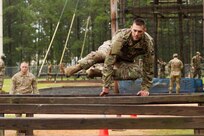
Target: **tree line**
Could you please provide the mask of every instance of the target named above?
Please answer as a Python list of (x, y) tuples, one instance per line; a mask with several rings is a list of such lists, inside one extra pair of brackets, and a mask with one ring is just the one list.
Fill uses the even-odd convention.
[[(52, 45), (47, 57), (46, 63), (59, 64), (73, 16), (77, 4), (77, 0), (3, 0), (3, 46), (4, 52), (7, 57), (6, 64), (8, 66), (16, 66), (18, 62), (26, 61), (28, 62), (35, 61), (38, 66), (41, 64), (52, 38), (63, 8), (66, 2), (67, 3)], [(175, 52), (179, 53), (181, 49), (179, 46), (181, 37), (183, 40), (183, 52), (185, 63), (190, 63), (190, 59), (195, 52), (200, 51), (203, 55), (203, 28), (202, 13), (191, 14), (189, 10), (189, 13), (181, 14), (182, 22), (179, 22), (178, 15), (176, 14), (158, 14), (157, 27), (155, 30), (155, 25), (154, 14), (152, 12), (148, 14), (142, 14), (138, 13), (138, 16), (145, 18), (147, 25), (147, 29), (151, 36), (157, 40), (157, 50), (158, 58), (161, 58), (166, 61), (170, 60)], [(80, 56), (85, 34), (87, 22), (87, 19), (90, 15), (90, 20), (84, 47), (83, 56), (89, 53), (90, 51), (95, 50), (105, 41), (111, 39), (111, 25), (110, 4), (110, 0), (79, 0), (79, 2), (76, 10), (76, 14), (69, 40), (64, 56), (63, 63), (71, 63), (75, 58), (79, 58)], [(144, 7), (153, 6), (152, 0), (119, 0), (119, 4), (118, 8), (120, 8), (120, 2), (125, 1), (125, 12), (130, 7)], [(125, 20), (125, 24), (119, 24), (119, 28), (129, 27), (131, 24), (134, 16), (128, 13), (124, 12)], [(202, 4), (202, 0), (184, 0), (183, 2), (184, 6), (189, 5), (197, 5)], [(182, 37), (180, 34), (180, 26), (182, 26)], [(168, 3), (177, 1), (175, 0), (170, 0)], [(121, 9), (117, 9), (120, 15)], [(162, 6), (167, 6), (169, 5), (162, 4)], [(121, 16), (117, 19), (120, 21)]]

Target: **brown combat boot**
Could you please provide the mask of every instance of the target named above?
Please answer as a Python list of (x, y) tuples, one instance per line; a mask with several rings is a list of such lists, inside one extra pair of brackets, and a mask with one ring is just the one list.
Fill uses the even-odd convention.
[(86, 71), (87, 75), (87, 77), (91, 78), (98, 77), (102, 77), (102, 74), (100, 70), (96, 69), (91, 69)]
[(65, 73), (66, 76), (70, 76), (79, 71), (82, 70), (82, 66), (81, 68), (80, 64), (76, 64), (76, 65), (68, 67), (64, 69)]

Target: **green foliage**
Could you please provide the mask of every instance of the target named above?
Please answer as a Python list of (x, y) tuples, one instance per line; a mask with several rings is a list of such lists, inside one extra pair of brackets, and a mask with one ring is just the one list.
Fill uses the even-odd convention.
[[(52, 44), (47, 60), (53, 63), (59, 63), (64, 47), (67, 36), (71, 23), (74, 13), (77, 1), (67, 0), (67, 4), (64, 12), (60, 20), (60, 16), (63, 8), (65, 4), (66, 0), (35, 0), (31, 1), (23, 0), (4, 0), (3, 5), (4, 19), (4, 52), (8, 57), (6, 63), (7, 66), (12, 66), (16, 65), (16, 63), (24, 60), (29, 62), (35, 60), (38, 65), (43, 58), (44, 58), (49, 45), (54, 34), (55, 29), (58, 23), (59, 23), (58, 31), (57, 31)], [(89, 32), (87, 36), (86, 47), (86, 51), (90, 50), (90, 45), (92, 46), (91, 48), (96, 48), (105, 40), (110, 38), (110, 29), (108, 25), (110, 21), (109, 8), (109, 2), (105, 1), (91, 0), (85, 0), (83, 1), (79, 1), (78, 7), (76, 11), (75, 18), (67, 46), (68, 49), (66, 50), (65, 55), (64, 62), (70, 62), (70, 58), (66, 58), (74, 55), (79, 56), (81, 51), (81, 47), (85, 31), (86, 21), (87, 17), (91, 15), (91, 19), (89, 27)]]
[[(84, 51), (84, 55), (93, 50), (95, 50), (105, 41), (111, 39), (111, 26), (110, 5), (110, 1), (100, 0), (80, 0), (75, 14), (75, 9), (77, 2), (77, 0), (3, 0), (3, 36), (4, 52), (7, 57), (6, 64), (8, 66), (15, 66), (16, 63), (24, 60), (30, 62), (33, 60), (37, 62), (38, 65), (41, 65), (55, 32), (58, 22), (59, 26), (55, 36), (46, 60), (54, 64), (58, 64), (61, 58), (65, 43), (71, 24), (74, 14), (75, 17), (68, 42), (66, 46), (65, 54), (63, 62), (70, 63), (72, 59), (80, 56), (88, 16), (92, 17), (89, 24), (85, 47)], [(183, 49), (187, 60), (190, 60), (190, 51), (191, 55), (198, 50), (202, 51), (203, 40), (202, 15), (196, 17), (196, 14), (191, 17), (191, 13), (182, 15), (183, 19), (182, 25), (183, 37), (179, 37), (179, 32), (180, 28), (177, 14), (169, 14), (168, 15), (162, 13), (158, 15), (157, 42), (158, 51), (157, 54), (166, 61), (169, 60), (174, 52), (180, 52), (179, 43), (180, 39), (183, 38)], [(147, 25), (147, 30), (154, 39), (155, 37), (155, 25), (154, 14), (150, 13), (147, 16), (147, 13), (143, 14), (138, 13), (137, 15), (145, 18)], [(126, 0), (126, 8), (133, 7), (147, 7), (152, 6), (152, 0)], [(119, 25), (120, 28), (129, 27), (132, 23), (132, 18), (136, 17), (131, 14), (125, 14), (125, 24)], [(202, 4), (202, 0), (188, 0), (183, 4)], [(60, 19), (61, 13), (66, 1), (68, 1), (64, 12)]]

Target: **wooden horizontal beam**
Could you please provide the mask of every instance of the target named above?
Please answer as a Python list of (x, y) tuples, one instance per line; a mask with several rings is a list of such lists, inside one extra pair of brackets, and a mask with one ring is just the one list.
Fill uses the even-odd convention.
[(19, 113), (24, 113), (45, 114), (104, 114), (113, 115), (120, 114), (127, 115), (131, 114), (148, 115), (167, 115), (188, 116), (204, 116), (204, 106), (179, 106), (171, 105), (173, 106), (149, 105), (125, 105), (99, 104), (83, 104), (85, 105), (71, 104), (51, 104), (53, 105), (47, 104), (9, 104), (11, 105), (4, 104), (0, 104), (0, 113), (10, 114)]
[(105, 97), (95, 96), (79, 96), (59, 95), (0, 95), (0, 103), (3, 104), (169, 104), (190, 103), (204, 103), (204, 95), (195, 93), (196, 94), (190, 94), (170, 95), (152, 95), (144, 97), (140, 96), (133, 95), (131, 96), (122, 96), (124, 95), (119, 96), (109, 95)]
[(41, 130), (54, 130), (59, 129), (57, 130), (73, 129), (71, 130), (78, 129), (105, 129), (103, 128), (112, 129), (195, 129), (195, 128), (199, 129), (203, 129), (204, 127), (204, 117), (152, 117), (148, 117), (146, 118), (0, 118), (0, 129), (23, 129), (30, 130), (28, 129)]
[(147, 14), (153, 14), (157, 13), (164, 14), (176, 14), (180, 13), (189, 14), (201, 13), (202, 15), (203, 11), (203, 6), (201, 5), (182, 5), (176, 4), (178, 5), (167, 5), (169, 6), (161, 5), (156, 5), (141, 7), (129, 7), (126, 9), (126, 13), (130, 13), (134, 15)]

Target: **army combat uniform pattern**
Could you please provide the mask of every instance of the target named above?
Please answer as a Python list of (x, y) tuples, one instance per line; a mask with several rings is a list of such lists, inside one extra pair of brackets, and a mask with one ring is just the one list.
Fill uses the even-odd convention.
[(192, 65), (194, 68), (193, 74), (193, 78), (195, 78), (197, 75), (199, 79), (200, 77), (201, 79), (201, 62), (203, 58), (201, 56), (197, 56), (197, 55), (193, 57), (192, 60)]
[[(153, 40), (149, 34), (145, 33), (144, 34), (140, 40), (136, 42), (133, 41), (131, 37), (131, 29), (120, 29), (115, 35), (112, 39), (111, 48), (110, 54), (106, 57), (104, 64), (103, 73), (104, 87), (108, 87), (110, 86), (112, 82), (112, 77), (113, 79), (122, 80), (135, 79), (142, 78), (141, 89), (144, 90), (149, 91), (150, 86), (152, 85), (153, 73), (154, 52), (153, 45)], [(141, 68), (135, 60), (138, 56), (142, 56), (142, 58), (143, 68)]]
[(160, 78), (165, 78), (166, 77), (165, 72), (165, 70), (166, 62), (162, 61), (158, 61), (158, 63), (160, 67)]
[(107, 41), (106, 41), (99, 47), (97, 51), (93, 51), (90, 53), (84, 58), (78, 61), (78, 62), (82, 68), (87, 70), (89, 68), (95, 64), (98, 63), (104, 63), (105, 58), (110, 52), (111, 46), (110, 48), (111, 44), (111, 41), (109, 40)]
[(12, 87), (10, 93), (11, 94), (37, 94), (39, 93), (37, 87), (37, 81), (34, 75), (33, 74), (28, 72), (26, 75), (24, 75), (20, 72), (16, 73), (12, 78)]
[[(99, 47), (97, 51), (92, 52), (89, 54), (84, 58), (78, 61), (78, 62), (82, 68), (87, 70), (95, 64), (98, 63), (104, 63), (104, 67), (102, 64), (102, 70), (99, 66), (95, 66), (103, 72), (104, 87), (108, 87), (111, 85), (112, 81), (113, 78), (117, 80), (137, 79), (138, 78), (143, 77), (142, 88), (143, 89), (148, 91), (152, 83), (153, 73), (154, 52), (153, 47), (153, 39), (146, 32), (144, 35), (141, 40), (136, 43), (133, 43), (133, 42), (130, 37), (131, 37), (131, 29), (123, 29), (118, 31), (111, 41), (110, 40), (106, 41)], [(143, 56), (142, 61), (143, 59), (143, 68), (141, 68), (135, 60), (136, 57), (140, 56), (141, 55)], [(110, 66), (110, 68), (107, 67)]]
[(173, 89), (173, 86), (175, 82), (176, 84), (176, 93), (179, 93), (180, 92), (180, 88), (181, 72), (182, 68), (183, 70), (183, 65), (182, 61), (177, 58), (172, 58), (174, 59), (170, 60), (168, 66), (169, 66), (170, 76), (169, 92), (170, 93), (172, 93)]
[(1, 58), (0, 60), (0, 91), (2, 91), (3, 84), (5, 72), (5, 64), (3, 60)]

